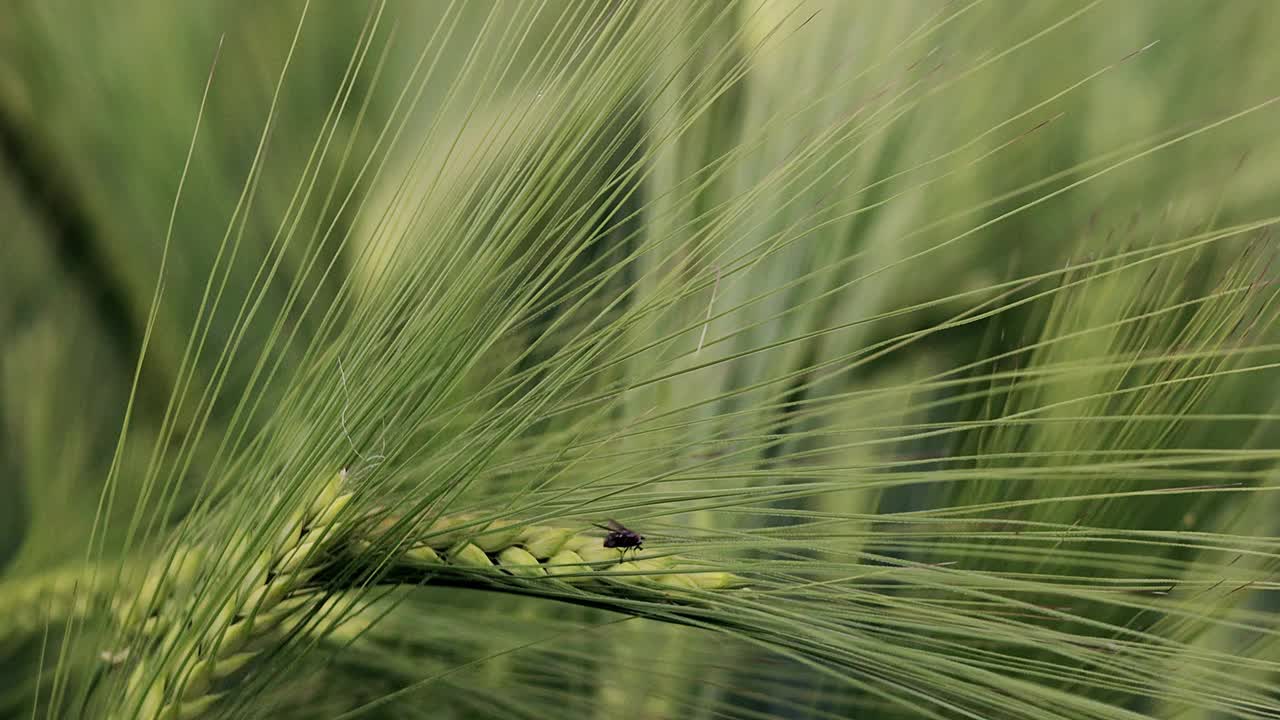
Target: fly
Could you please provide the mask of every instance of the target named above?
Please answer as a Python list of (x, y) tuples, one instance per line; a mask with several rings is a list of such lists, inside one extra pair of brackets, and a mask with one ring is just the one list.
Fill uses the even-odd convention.
[(608, 531), (602, 545), (606, 548), (620, 548), (624, 557), (627, 550), (632, 549), (637, 552), (643, 549), (644, 536), (637, 533), (627, 528), (615, 520), (609, 519), (606, 525), (595, 524), (595, 526)]

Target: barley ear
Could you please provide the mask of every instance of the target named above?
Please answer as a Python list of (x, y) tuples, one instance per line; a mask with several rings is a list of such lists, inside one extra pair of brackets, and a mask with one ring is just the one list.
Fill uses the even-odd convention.
[[(213, 617), (214, 635), (168, 656), (170, 664), (151, 685), (144, 687), (146, 659), (138, 660), (123, 699), (127, 707), (140, 707), (142, 718), (198, 717), (215, 707), (221, 686), (260, 656), (264, 644), (274, 642), (277, 629), (299, 629), (294, 621), (304, 610), (317, 607), (327, 596), (314, 590), (340, 591), (369, 581), (411, 584), (437, 582), (478, 587), (498, 587), (510, 591), (608, 605), (627, 612), (634, 600), (677, 606), (700, 602), (700, 594), (742, 585), (743, 579), (722, 571), (707, 571), (669, 555), (623, 559), (623, 550), (603, 547), (603, 538), (554, 525), (522, 524), (512, 520), (487, 520), (479, 512), (440, 517), (425, 532), (415, 536), (387, 537), (393, 528), (413, 527), (395, 517), (382, 517), (374, 524), (345, 522), (353, 495), (343, 491), (344, 472), (327, 483), (305, 511), (288, 514), (268, 551), (259, 555), (235, 582), (241, 590), (213, 601), (211, 593), (172, 592), (197, 585), (204, 552), (184, 547), (171, 575), (159, 573), (147, 577), (137, 598), (123, 607), (133, 607), (141, 598), (157, 604), (156, 616), (143, 619), (121, 613), (121, 619), (140, 624), (135, 633), (152, 621), (151, 637), (166, 627), (173, 644), (178, 636), (177, 617)], [(182, 607), (183, 598), (195, 596), (200, 607)], [(403, 548), (387, 559), (382, 548)], [(248, 548), (248, 542), (234, 541), (233, 548)], [(365, 566), (371, 574), (350, 571)]]

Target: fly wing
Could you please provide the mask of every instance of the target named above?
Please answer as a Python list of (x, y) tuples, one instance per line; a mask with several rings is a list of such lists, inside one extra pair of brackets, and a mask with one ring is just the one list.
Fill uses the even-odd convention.
[(610, 518), (607, 521), (607, 529), (608, 529), (614, 532), (626, 533), (630, 533), (631, 531), (616, 520)]

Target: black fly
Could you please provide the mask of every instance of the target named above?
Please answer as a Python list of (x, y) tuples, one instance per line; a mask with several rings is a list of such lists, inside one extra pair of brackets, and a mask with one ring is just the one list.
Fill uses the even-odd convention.
[(615, 520), (609, 519), (606, 525), (594, 525), (609, 532), (602, 543), (605, 548), (620, 548), (624, 557), (627, 549), (633, 549), (638, 552), (643, 549), (644, 536), (637, 533), (627, 528)]

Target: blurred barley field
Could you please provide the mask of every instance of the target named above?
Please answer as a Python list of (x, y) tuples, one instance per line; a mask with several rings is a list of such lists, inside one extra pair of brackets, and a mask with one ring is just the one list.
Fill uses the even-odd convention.
[[(213, 2), (16, 0), (0, 14), (0, 716), (19, 718), (1065, 718), (1280, 718), (1280, 512), (1276, 223), (1280, 221), (1280, 5), (1268, 0), (918, 0)], [(646, 536), (628, 555), (606, 545), (610, 518)]]

